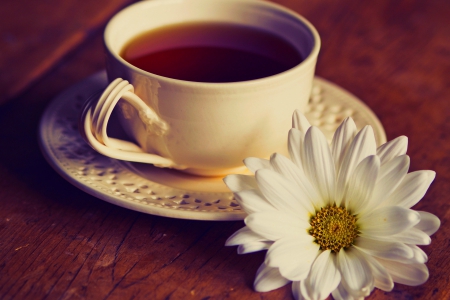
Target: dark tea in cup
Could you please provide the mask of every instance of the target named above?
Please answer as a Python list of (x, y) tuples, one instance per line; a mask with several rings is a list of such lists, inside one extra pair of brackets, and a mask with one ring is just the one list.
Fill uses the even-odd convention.
[(303, 59), (294, 46), (281, 37), (265, 30), (245, 25), (219, 22), (190, 22), (165, 26), (148, 31), (133, 38), (125, 45), (120, 54), (129, 63), (145, 71), (162, 76), (181, 80), (199, 82), (235, 82), (251, 80), (267, 77), (281, 73), (290, 69), (301, 63)]

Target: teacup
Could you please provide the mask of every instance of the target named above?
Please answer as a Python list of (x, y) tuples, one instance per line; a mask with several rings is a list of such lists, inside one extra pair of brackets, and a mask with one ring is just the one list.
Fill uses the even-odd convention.
[[(296, 13), (279, 5), (258, 0), (154, 0), (135, 3), (116, 14), (108, 23), (104, 33), (107, 72), (110, 83), (101, 96), (86, 103), (82, 119), (86, 140), (98, 152), (116, 159), (153, 164), (160, 167), (168, 167), (203, 176), (216, 176), (243, 171), (243, 159), (251, 156), (265, 158), (276, 152), (285, 152), (287, 145), (287, 133), (291, 126), (291, 116), (296, 109), (304, 110), (311, 91), (316, 62), (320, 46), (319, 34), (310, 23)], [(303, 57), (303, 61), (285, 71), (266, 77), (250, 80), (220, 83), (200, 82), (176, 79), (145, 71), (131, 64), (120, 55), (124, 47), (135, 37), (150, 30), (173, 24), (190, 22), (219, 22), (248, 26), (269, 32), (287, 41)], [(109, 138), (107, 134), (107, 127), (111, 113), (117, 105), (120, 124), (133, 142)]]

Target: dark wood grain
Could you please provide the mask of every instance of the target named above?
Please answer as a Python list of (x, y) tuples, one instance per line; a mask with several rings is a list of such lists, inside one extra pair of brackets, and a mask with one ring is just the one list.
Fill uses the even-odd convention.
[[(114, 206), (86, 194), (65, 181), (51, 169), (39, 152), (36, 135), (39, 119), (50, 100), (63, 90), (92, 73), (103, 69), (102, 28), (108, 16), (126, 1), (110, 1), (107, 8), (104, 3), (72, 5), (52, 2), (34, 2), (21, 0), (22, 5), (29, 5), (36, 13), (27, 15), (29, 26), (17, 29), (18, 34), (32, 36), (41, 42), (48, 29), (63, 24), (85, 24), (80, 38), (55, 57), (39, 72), (25, 80), (16, 76), (6, 77), (3, 62), (22, 70), (27, 66), (39, 66), (41, 56), (29, 56), (24, 52), (2, 52), (0, 70), (2, 91), (6, 85), (19, 87), (6, 95), (21, 94), (0, 108), (0, 299), (292, 299), (290, 285), (268, 293), (255, 293), (252, 288), (255, 273), (265, 253), (237, 255), (236, 249), (223, 246), (226, 238), (242, 226), (242, 222), (206, 222), (170, 219), (143, 214)], [(431, 169), (437, 171), (437, 177), (426, 196), (415, 208), (436, 214), (442, 221), (441, 229), (434, 235), (432, 244), (423, 248), (429, 256), (430, 279), (419, 287), (397, 285), (391, 294), (376, 290), (369, 299), (450, 299), (449, 206), (450, 182), (450, 23), (447, 17), (450, 13), (450, 2), (442, 0), (387, 1), (278, 0), (283, 4), (301, 13), (316, 26), (322, 38), (322, 48), (317, 69), (317, 74), (345, 88), (363, 100), (378, 116), (385, 127), (389, 140), (403, 134), (408, 136), (412, 170)], [(43, 11), (53, 9), (54, 21), (43, 20)], [(0, 18), (0, 27), (4, 38), (9, 18)], [(61, 19), (55, 18), (58, 14), (66, 16)]]
[(0, 46), (1, 51), (0, 60), (0, 104), (10, 100), (28, 88), (91, 35), (100, 29), (111, 16), (122, 7), (132, 2), (131, 0), (113, 0), (85, 1), (68, 0), (62, 1), (49, 0), (43, 1), (17, 0), (13, 1), (4, 1), (0, 10), (1, 29)]

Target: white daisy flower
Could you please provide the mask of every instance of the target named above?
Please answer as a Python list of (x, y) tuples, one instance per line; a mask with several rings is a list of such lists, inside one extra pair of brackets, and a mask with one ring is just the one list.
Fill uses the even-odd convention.
[(267, 250), (265, 260), (258, 270), (254, 284), (255, 290), (262, 292), (274, 290), (292, 281), (292, 291), (296, 299), (325, 299), (331, 294), (336, 299), (360, 299), (368, 296), (375, 287), (385, 291), (393, 290), (394, 282), (413, 286), (422, 284), (428, 279), (427, 256), (417, 245), (428, 245), (431, 241), (430, 237), (440, 226), (440, 220), (432, 214), (409, 209), (423, 197), (435, 176), (435, 171), (419, 171), (408, 173), (409, 158), (406, 154), (407, 137), (401, 136), (377, 148), (372, 128), (368, 125), (358, 132), (352, 119), (347, 117), (336, 131), (330, 146), (320, 130), (312, 126), (301, 113), (295, 111), (288, 141), (290, 159), (280, 154), (275, 154), (268, 160), (247, 157), (245, 164), (256, 176), (229, 175), (224, 180), (248, 215), (245, 220), (246, 226), (232, 235), (226, 242), (227, 246), (239, 245), (238, 254)]

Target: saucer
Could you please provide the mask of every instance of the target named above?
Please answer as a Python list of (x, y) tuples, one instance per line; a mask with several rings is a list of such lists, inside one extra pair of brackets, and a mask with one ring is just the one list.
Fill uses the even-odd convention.
[[(86, 144), (78, 130), (78, 119), (84, 101), (92, 94), (103, 89), (107, 84), (106, 72), (102, 71), (91, 76), (67, 89), (55, 98), (47, 108), (42, 117), (39, 130), (39, 139), (42, 152), (49, 163), (61, 176), (78, 188), (100, 199), (122, 207), (149, 214), (175, 218), (201, 220), (243, 220), (246, 215), (220, 178), (201, 177), (182, 173), (174, 170), (157, 168), (152, 165), (119, 161), (99, 154)], [(329, 140), (344, 118), (351, 116), (359, 129), (368, 124), (373, 127), (378, 144), (386, 143), (386, 136), (382, 125), (373, 112), (362, 102), (354, 96), (336, 85), (316, 76), (311, 97), (305, 114), (311, 124), (320, 128)], [(109, 130), (120, 130), (112, 126)]]

